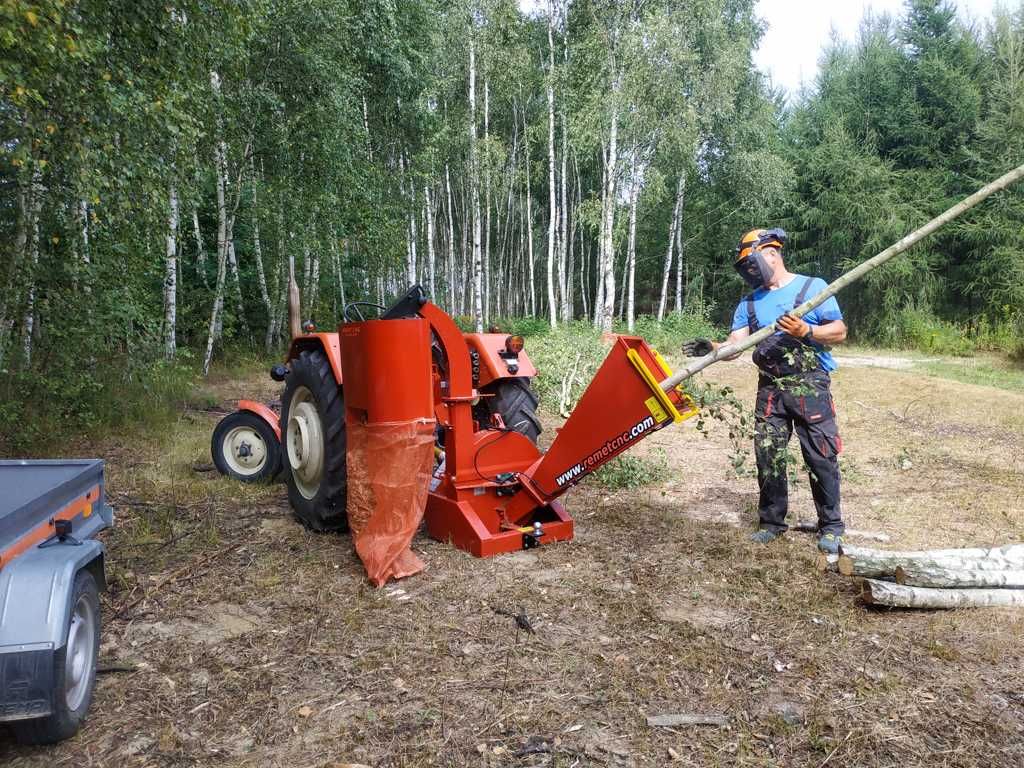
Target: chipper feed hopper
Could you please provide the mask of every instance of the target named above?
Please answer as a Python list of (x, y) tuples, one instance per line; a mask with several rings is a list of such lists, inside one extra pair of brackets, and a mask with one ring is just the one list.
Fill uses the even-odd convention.
[[(377, 319), (357, 318), (339, 325), (337, 333), (316, 333), (312, 328), (293, 339), (287, 366), (278, 366), (272, 376), (286, 382), (280, 419), (252, 408), (246, 416), (254, 423), (262, 419), (265, 444), (257, 450), (276, 462), (275, 434), (279, 435), (293, 509), (304, 523), (318, 530), (345, 527), (355, 473), (346, 474), (345, 431), (411, 423), (427, 424), (436, 460), (424, 511), (429, 535), (482, 557), (573, 538), (573, 520), (557, 500), (586, 476), (655, 431), (696, 414), (694, 403), (677, 387), (664, 391), (660, 384), (672, 374), (662, 357), (640, 337), (616, 336), (605, 361), (546, 452), (536, 445), (540, 425), (532, 411), (537, 402), (527, 383), (535, 372), (519, 337), (496, 334), (464, 334), (449, 315), (428, 300), (418, 285)], [(396, 473), (416, 471), (402, 466), (403, 456), (397, 448), (390, 462)], [(233, 450), (214, 434), (214, 456)], [(348, 306), (345, 317), (361, 313), (355, 305)]]

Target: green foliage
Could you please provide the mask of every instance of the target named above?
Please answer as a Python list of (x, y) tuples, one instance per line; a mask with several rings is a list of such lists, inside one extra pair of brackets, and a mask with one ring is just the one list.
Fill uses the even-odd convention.
[[(711, 320), (711, 307), (704, 303), (693, 300), (686, 304), (686, 308), (682, 313), (674, 312), (668, 313), (660, 324), (652, 315), (640, 315), (635, 322), (634, 333), (642, 337), (652, 346), (663, 354), (676, 353), (683, 342), (690, 339), (699, 338), (718, 339), (723, 333)], [(617, 332), (625, 334), (626, 330), (621, 324), (615, 328)]]
[(611, 489), (633, 489), (662, 482), (669, 477), (669, 468), (664, 452), (656, 452), (652, 455), (643, 457), (625, 454), (616, 457), (596, 470), (594, 476), (602, 486)]
[(930, 353), (960, 356), (969, 356), (975, 351), (975, 344), (962, 330), (953, 323), (939, 319), (929, 312), (907, 307), (901, 310), (893, 328), (893, 336), (889, 340), (893, 346), (914, 349)]
[(590, 324), (583, 321), (559, 326), (540, 336), (528, 337), (526, 341), (526, 351), (539, 372), (533, 384), (545, 408), (557, 413), (561, 407), (572, 408), (594, 376), (607, 354), (608, 347), (601, 339), (601, 333)]

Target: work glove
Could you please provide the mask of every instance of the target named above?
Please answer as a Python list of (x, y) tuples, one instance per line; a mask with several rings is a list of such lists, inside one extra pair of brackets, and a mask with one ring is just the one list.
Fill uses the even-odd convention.
[(702, 338), (685, 341), (682, 345), (682, 352), (689, 357), (702, 357), (713, 352), (713, 346), (710, 340)]
[(778, 329), (798, 339), (807, 340), (811, 331), (811, 326), (802, 319), (788, 313), (781, 316), (777, 321), (777, 325)]

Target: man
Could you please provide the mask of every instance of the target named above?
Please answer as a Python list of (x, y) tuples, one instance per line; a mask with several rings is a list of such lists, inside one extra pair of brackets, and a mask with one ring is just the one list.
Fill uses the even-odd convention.
[[(753, 290), (737, 306), (727, 344), (739, 342), (757, 330), (776, 322), (777, 332), (756, 346), (753, 358), (760, 371), (755, 411), (755, 449), (759, 486), (759, 530), (750, 536), (754, 542), (767, 543), (779, 537), (787, 530), (788, 483), (786, 467), (787, 448), (793, 429), (797, 432), (804, 460), (810, 471), (810, 485), (818, 517), (818, 548), (827, 553), (838, 553), (845, 527), (840, 514), (840, 477), (837, 458), (841, 448), (830, 389), (830, 374), (837, 366), (827, 347), (844, 341), (848, 331), (834, 296), (800, 319), (790, 312), (826, 287), (825, 281), (788, 272), (782, 257), (787, 235), (780, 229), (756, 229), (744, 234), (736, 251), (735, 268)], [(702, 356), (723, 345), (703, 338), (684, 343), (682, 351), (691, 356)]]

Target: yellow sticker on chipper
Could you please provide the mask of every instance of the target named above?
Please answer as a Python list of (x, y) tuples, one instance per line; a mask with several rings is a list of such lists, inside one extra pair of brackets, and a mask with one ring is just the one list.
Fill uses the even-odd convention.
[(645, 405), (658, 423), (668, 420), (669, 416), (668, 414), (656, 397), (653, 396), (645, 400)]

